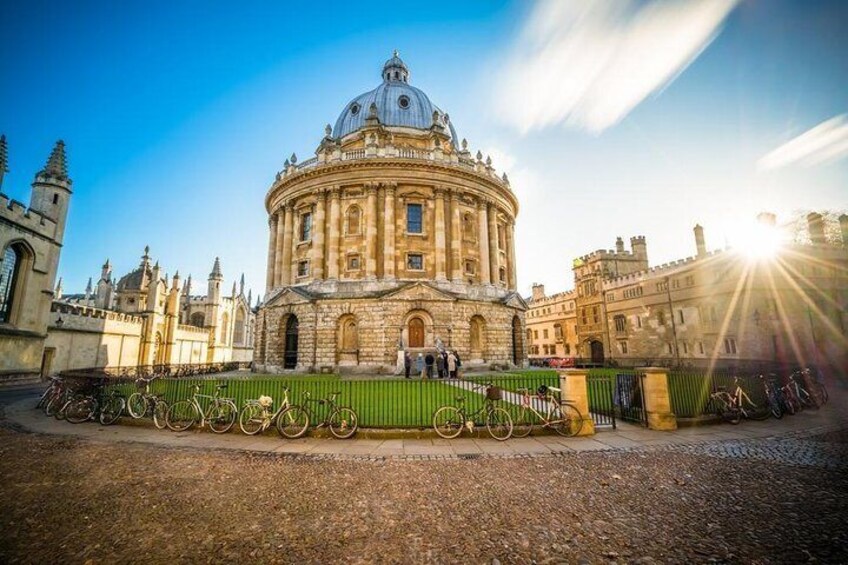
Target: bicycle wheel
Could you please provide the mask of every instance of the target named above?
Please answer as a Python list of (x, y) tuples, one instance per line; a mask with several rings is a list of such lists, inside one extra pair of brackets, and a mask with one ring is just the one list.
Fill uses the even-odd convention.
[(561, 418), (552, 423), (553, 430), (560, 435), (567, 437), (573, 437), (579, 434), (582, 429), (584, 421), (583, 416), (577, 408), (570, 404), (561, 404), (560, 407)]
[(239, 425), (242, 432), (248, 435), (255, 435), (261, 431), (265, 420), (265, 411), (259, 404), (246, 404), (241, 410), (239, 416)]
[(737, 425), (741, 420), (741, 414), (739, 409), (734, 406), (728, 406), (726, 407), (719, 408), (718, 412), (720, 417), (726, 421), (733, 425)]
[(126, 404), (124, 398), (113, 394), (106, 399), (99, 415), (99, 420), (102, 425), (110, 425), (117, 421), (123, 411)]
[(499, 407), (495, 407), (487, 413), (486, 420), (486, 427), (491, 437), (499, 441), (504, 441), (510, 438), (513, 432), (513, 424), (512, 419), (508, 412), (504, 409)]
[(167, 412), (166, 421), (167, 427), (173, 431), (179, 432), (187, 430), (195, 424), (200, 418), (193, 403), (187, 400), (183, 400), (171, 405)]
[(235, 423), (238, 416), (238, 410), (234, 403), (230, 401), (222, 401), (211, 408), (208, 417), (210, 429), (217, 434), (225, 433), (231, 429)]
[(93, 417), (97, 407), (97, 403), (92, 397), (85, 397), (72, 400), (64, 407), (64, 412), (65, 418), (68, 422), (76, 424), (84, 422), (89, 420)]
[(777, 398), (770, 396), (768, 399), (769, 408), (771, 416), (777, 419), (781, 419), (783, 416), (783, 410)]
[(310, 417), (308, 412), (302, 407), (295, 405), (291, 405), (278, 415), (276, 423), (276, 427), (279, 433), (284, 437), (290, 439), (295, 439), (304, 435), (308, 429)]
[(437, 409), (433, 416), (433, 425), (434, 429), (439, 436), (445, 439), (453, 439), (460, 435), (464, 424), (464, 417), (458, 408), (448, 405)]
[(153, 422), (155, 427), (160, 430), (166, 428), (167, 423), (168, 404), (163, 400), (156, 400), (153, 412)]
[(354, 410), (346, 407), (342, 407), (336, 409), (328, 418), (329, 429), (333, 436), (339, 439), (348, 439), (356, 433), (358, 426), (358, 417)]
[(767, 420), (771, 414), (770, 408), (767, 406), (761, 406), (754, 404), (742, 409), (742, 415), (747, 419), (757, 421)]
[(57, 413), (65, 403), (65, 399), (64, 394), (56, 393), (51, 396), (47, 402), (44, 408), (44, 412), (46, 416), (56, 416)]
[(512, 436), (519, 438), (527, 437), (532, 432), (533, 426), (533, 420), (535, 416), (526, 406), (519, 407), (515, 417), (513, 419), (513, 429)]
[(137, 419), (144, 417), (148, 409), (149, 405), (147, 398), (140, 392), (135, 392), (127, 399), (127, 409), (129, 414), (132, 418)]

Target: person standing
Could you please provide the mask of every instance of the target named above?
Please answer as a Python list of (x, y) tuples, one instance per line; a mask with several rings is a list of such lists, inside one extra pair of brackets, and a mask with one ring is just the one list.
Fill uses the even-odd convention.
[(426, 369), (426, 378), (432, 378), (433, 372), (433, 367), (435, 359), (432, 353), (428, 353), (425, 359)]
[(405, 378), (408, 379), (410, 378), (410, 372), (412, 364), (412, 359), (408, 351), (404, 351), (404, 366)]
[(452, 352), (455, 358), (455, 363), (456, 367), (454, 375), (454, 378), (459, 378), (460, 374), (460, 369), (462, 365), (460, 357), (457, 351), (453, 350)]
[(452, 350), (447, 357), (447, 366), (450, 378), (456, 378), (457, 362), (457, 357)]
[(436, 358), (437, 375), (439, 379), (444, 378), (445, 366), (445, 362), (442, 354), (437, 351)]

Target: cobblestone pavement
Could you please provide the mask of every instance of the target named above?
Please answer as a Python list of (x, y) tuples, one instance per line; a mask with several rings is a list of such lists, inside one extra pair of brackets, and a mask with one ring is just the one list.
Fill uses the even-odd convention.
[[(848, 533), (843, 525), (848, 501), (848, 474), (828, 463), (843, 456), (848, 432), (832, 431), (813, 437), (744, 440), (723, 445), (680, 445), (601, 452), (564, 453), (557, 457), (419, 461), (322, 460), (284, 455), (181, 448), (42, 435), (0, 428), (0, 563), (206, 563), (255, 561), (289, 563), (369, 562), (570, 563), (787, 563), (848, 561)], [(792, 453), (799, 444), (807, 455)]]

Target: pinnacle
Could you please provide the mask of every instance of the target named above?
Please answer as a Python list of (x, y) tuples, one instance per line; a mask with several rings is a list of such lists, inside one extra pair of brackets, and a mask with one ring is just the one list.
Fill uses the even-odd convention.
[(212, 271), (210, 274), (210, 278), (223, 278), (222, 270), (221, 269), (219, 257), (216, 257), (215, 260)]
[(42, 174), (59, 179), (64, 180), (68, 179), (65, 149), (65, 145), (62, 140), (58, 140), (55, 145), (49, 157), (46, 165), (44, 169), (41, 173)]

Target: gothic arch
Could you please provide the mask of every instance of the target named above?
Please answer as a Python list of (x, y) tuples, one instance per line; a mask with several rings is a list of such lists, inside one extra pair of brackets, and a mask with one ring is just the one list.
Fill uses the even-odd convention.
[(338, 364), (342, 365), (356, 365), (359, 361), (359, 326), (357, 318), (352, 314), (345, 314), (339, 317), (337, 328), (337, 336), (336, 343)]
[(236, 311), (233, 335), (233, 344), (246, 345), (245, 334), (245, 320), (246, 316), (243, 308), (239, 307)]
[(6, 244), (0, 257), (0, 322), (6, 322), (14, 325), (18, 319), (24, 302), (29, 274), (33, 267), (35, 259), (35, 252), (28, 242), (24, 240), (14, 240)]
[(416, 348), (431, 347), (435, 343), (434, 328), (434, 321), (432, 316), (427, 310), (421, 309), (413, 309), (408, 312), (404, 318), (402, 328), (402, 340), (405, 346), (411, 348)]
[(190, 325), (200, 328), (205, 327), (205, 314), (202, 312), (194, 312), (190, 317)]

